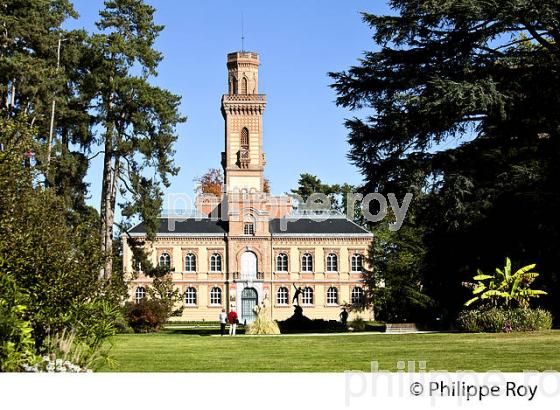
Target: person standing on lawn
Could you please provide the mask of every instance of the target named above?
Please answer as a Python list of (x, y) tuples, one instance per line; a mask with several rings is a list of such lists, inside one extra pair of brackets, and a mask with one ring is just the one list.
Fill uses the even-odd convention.
[(229, 335), (231, 336), (235, 336), (236, 332), (236, 328), (238, 323), (238, 317), (237, 313), (233, 310), (229, 312), (228, 319), (229, 324), (230, 322)]
[(346, 309), (344, 308), (343, 308), (341, 313), (340, 314), (341, 323), (345, 326), (347, 325), (347, 320), (349, 315)]
[(222, 310), (219, 316), (220, 326), (220, 333), (222, 337), (225, 333), (225, 331), (227, 320), (227, 315), (225, 309), (222, 309)]

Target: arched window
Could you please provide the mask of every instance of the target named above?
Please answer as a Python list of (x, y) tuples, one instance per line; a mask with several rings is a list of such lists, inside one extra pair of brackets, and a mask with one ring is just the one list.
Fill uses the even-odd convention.
[(326, 271), (331, 272), (338, 272), (337, 255), (333, 253), (329, 253), (327, 257), (326, 262)]
[(185, 271), (188, 272), (195, 272), (196, 270), (196, 255), (192, 254), (193, 253), (188, 253), (185, 257)]
[(243, 77), (241, 83), (241, 94), (247, 94), (248, 92), (248, 81), (246, 77)]
[(171, 258), (169, 254), (165, 252), (161, 254), (159, 258), (159, 263), (160, 267), (169, 268), (170, 268), (171, 262)]
[(215, 272), (221, 272), (222, 268), (222, 259), (220, 254), (218, 253), (213, 253), (210, 259), (210, 271)]
[(312, 305), (313, 303), (313, 289), (309, 287), (305, 287), (303, 290), (302, 297), (302, 304), (305, 305)]
[(313, 258), (311, 254), (307, 253), (306, 253), (302, 256), (301, 265), (301, 271), (304, 272), (312, 272), (313, 270)]
[(245, 126), (241, 131), (241, 138), (240, 140), (241, 144), (240, 144), (242, 148), (247, 149), (249, 148), (249, 132), (247, 128)]
[(191, 306), (195, 306), (197, 303), (197, 292), (195, 288), (193, 287), (188, 287), (185, 291), (185, 304)]
[(364, 292), (362, 288), (360, 287), (355, 287), (352, 289), (351, 298), (352, 304), (357, 305), (363, 305), (364, 301)]
[(277, 263), (276, 270), (279, 272), (287, 272), (288, 270), (288, 258), (287, 254), (283, 253), (279, 253), (277, 257)]
[(210, 304), (213, 305), (221, 305), (222, 303), (222, 290), (218, 287), (213, 287), (210, 292)]
[(146, 292), (144, 287), (137, 287), (135, 293), (135, 299), (136, 303), (138, 303), (145, 297), (146, 293)]
[(279, 287), (277, 293), (277, 304), (280, 305), (287, 305), (289, 300), (289, 292), (287, 288), (285, 287)]
[(329, 289), (327, 291), (327, 304), (338, 304), (338, 291), (336, 287), (329, 287)]
[(363, 258), (364, 257), (360, 254), (354, 254), (352, 257), (351, 262), (351, 266), (352, 272), (362, 272)]

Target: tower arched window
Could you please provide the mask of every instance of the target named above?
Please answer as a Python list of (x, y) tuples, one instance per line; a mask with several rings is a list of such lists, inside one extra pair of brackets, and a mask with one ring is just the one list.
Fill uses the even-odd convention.
[(241, 147), (247, 149), (249, 148), (249, 132), (247, 128), (245, 126), (241, 131)]
[(248, 81), (246, 77), (243, 77), (241, 81), (241, 94), (247, 94), (248, 92)]

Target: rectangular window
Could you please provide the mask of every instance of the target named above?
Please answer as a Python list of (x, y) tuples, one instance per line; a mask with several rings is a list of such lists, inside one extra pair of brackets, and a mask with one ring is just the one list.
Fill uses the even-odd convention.
[(254, 235), (254, 224), (252, 223), (245, 223), (244, 228), (244, 234), (247, 235)]

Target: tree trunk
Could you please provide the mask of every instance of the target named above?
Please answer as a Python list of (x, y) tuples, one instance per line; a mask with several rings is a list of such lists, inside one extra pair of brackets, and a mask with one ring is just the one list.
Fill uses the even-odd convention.
[(112, 271), (112, 267), (111, 263), (112, 259), (112, 227), (114, 219), (113, 211), (111, 206), (112, 202), (113, 170), (113, 124), (109, 120), (106, 125), (105, 142), (101, 199), (100, 209), (101, 215), (101, 226), (100, 230), (101, 246), (101, 250), (106, 258), (106, 262), (100, 273), (100, 278), (107, 278), (111, 276)]
[(120, 159), (117, 155), (114, 160), (114, 165), (112, 168), (112, 177), (110, 190), (110, 194), (108, 197), (108, 208), (106, 208), (106, 216), (105, 247), (107, 255), (104, 271), (104, 278), (110, 278), (112, 274), (113, 254), (113, 232), (115, 209), (119, 175), (120, 171)]

